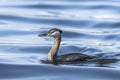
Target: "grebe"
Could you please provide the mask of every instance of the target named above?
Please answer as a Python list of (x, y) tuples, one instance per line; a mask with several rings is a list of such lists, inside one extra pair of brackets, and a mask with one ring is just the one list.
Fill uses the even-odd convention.
[(62, 31), (62, 30), (55, 28), (52, 29), (47, 32), (48, 33), (40, 34), (39, 37), (47, 36), (54, 37), (54, 43), (52, 47), (47, 56), (47, 61), (51, 63), (53, 63), (58, 62), (56, 63), (61, 62), (74, 62), (85, 61), (95, 58), (93, 56), (89, 56), (85, 54), (77, 53), (71, 53), (63, 55), (58, 55), (60, 56), (57, 55), (61, 40), (62, 35), (61, 37)]

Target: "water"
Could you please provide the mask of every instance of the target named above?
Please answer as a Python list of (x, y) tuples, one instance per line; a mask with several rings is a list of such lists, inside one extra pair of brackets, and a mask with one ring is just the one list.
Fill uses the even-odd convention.
[[(0, 80), (27, 80), (25, 79), (34, 80), (60, 80), (64, 79), (73, 80), (120, 80), (120, 60), (119, 62), (120, 54), (120, 41), (119, 43), (120, 37), (120, 13), (119, 9), (120, 7), (120, 0), (1, 0), (0, 3)], [(47, 31), (52, 28), (59, 28), (63, 30), (63, 35), (62, 42), (60, 47), (59, 54), (73, 53), (77, 52), (78, 53), (82, 53), (94, 56), (97, 56), (103, 60), (98, 60), (73, 64), (58, 64), (60, 65), (47, 64), (39, 61), (45, 58), (53, 43), (53, 38), (44, 38), (36, 36)]]

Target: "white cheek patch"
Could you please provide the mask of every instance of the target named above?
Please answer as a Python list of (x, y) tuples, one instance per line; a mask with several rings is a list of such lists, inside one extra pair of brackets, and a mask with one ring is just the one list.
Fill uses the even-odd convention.
[(57, 37), (61, 36), (60, 32), (59, 31), (55, 31), (55, 32), (51, 34), (52, 36)]

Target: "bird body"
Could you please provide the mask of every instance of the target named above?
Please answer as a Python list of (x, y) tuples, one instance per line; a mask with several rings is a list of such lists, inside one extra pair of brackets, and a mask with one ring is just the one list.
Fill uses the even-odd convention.
[(59, 48), (61, 40), (62, 35), (61, 37), (62, 31), (60, 29), (54, 28), (50, 30), (46, 33), (38, 35), (41, 36), (39, 37), (46, 36), (54, 37), (54, 43), (51, 49), (48, 54), (47, 59), (48, 62), (52, 63), (57, 62), (57, 63), (62, 62), (74, 62), (85, 61), (95, 58), (93, 56), (85, 55), (87, 54), (77, 53), (71, 53), (63, 55), (58, 55), (60, 56), (57, 55)]
[(59, 62), (73, 62), (86, 61), (90, 59), (92, 59), (94, 58), (87, 55), (80, 53), (68, 53), (70, 54), (61, 55), (56, 57), (56, 61)]

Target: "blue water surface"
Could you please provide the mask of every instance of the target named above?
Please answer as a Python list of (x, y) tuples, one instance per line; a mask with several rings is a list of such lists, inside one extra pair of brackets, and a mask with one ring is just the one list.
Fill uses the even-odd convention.
[[(0, 80), (66, 80), (104, 80), (120, 80), (120, 23), (120, 0), (0, 0)], [(47, 31), (52, 28), (58, 28), (63, 30), (62, 40), (58, 55), (69, 53), (82, 53), (93, 56), (96, 56), (100, 59), (91, 61), (71, 64), (62, 64), (54, 65), (41, 62), (41, 60), (45, 59), (53, 43), (53, 38), (44, 37), (38, 37), (38, 35)]]

